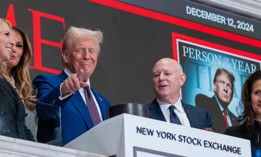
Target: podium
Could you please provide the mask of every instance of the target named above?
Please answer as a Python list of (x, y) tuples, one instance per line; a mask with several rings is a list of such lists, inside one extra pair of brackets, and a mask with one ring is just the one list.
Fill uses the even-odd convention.
[(218, 157), (251, 157), (251, 151), (250, 142), (246, 140), (217, 133), (178, 125), (142, 117), (126, 114), (122, 114), (120, 115), (104, 121), (66, 145), (65, 147), (108, 156), (127, 157), (201, 157), (205, 156)]
[(107, 157), (104, 155), (91, 153), (77, 150), (60, 147), (51, 145), (34, 142), (29, 141), (25, 140), (8, 137), (4, 136), (0, 136), (0, 156), (3, 157)]

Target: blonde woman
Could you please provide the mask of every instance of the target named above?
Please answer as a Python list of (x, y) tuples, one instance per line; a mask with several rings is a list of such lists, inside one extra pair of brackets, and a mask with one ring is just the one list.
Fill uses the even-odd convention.
[(6, 61), (10, 59), (10, 57), (12, 50), (13, 45), (12, 45), (10, 36), (11, 34), (11, 24), (7, 21), (3, 19), (0, 18), (0, 62), (2, 62)]
[[(25, 109), (23, 103), (20, 98), (18, 94), (11, 84), (5, 79), (6, 74), (3, 70), (0, 73), (0, 135), (1, 135), (33, 141), (33, 137), (31, 133), (27, 128), (25, 125)], [(0, 19), (0, 63), (3, 64), (3, 62), (10, 60), (12, 52), (13, 52), (14, 43), (11, 37), (11, 31), (12, 29), (10, 24), (7, 20)]]
[(37, 124), (38, 120), (36, 114), (36, 104), (31, 101), (31, 100), (36, 101), (36, 97), (33, 92), (29, 72), (30, 61), (32, 56), (32, 50), (30, 42), (28, 37), (21, 29), (17, 27), (13, 27), (12, 30), (11, 34), (12, 40), (14, 44), (13, 50), (9, 61), (8, 61), (4, 64), (2, 64), (0, 68), (0, 72), (2, 73), (4, 78), (14, 87), (19, 94), (23, 101), (24, 102), (26, 115), (25, 119), (25, 123), (28, 128), (32, 133), (34, 138), (34, 140), (36, 140), (37, 130)]

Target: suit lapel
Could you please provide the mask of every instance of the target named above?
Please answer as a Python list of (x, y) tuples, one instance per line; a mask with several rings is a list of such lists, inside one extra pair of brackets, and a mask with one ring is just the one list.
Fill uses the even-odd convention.
[[(0, 77), (0, 86), (2, 86), (10, 96), (13, 100), (13, 104), (9, 104), (12, 105), (14, 105), (16, 109), (15, 114), (17, 115), (15, 115), (17, 120), (17, 124), (19, 128), (23, 128), (24, 126), (25, 110), (24, 105), (20, 97), (16, 91), (11, 84), (7, 81)], [(20, 129), (18, 130), (19, 134), (23, 134)]]
[(107, 110), (106, 106), (105, 106), (102, 98), (96, 91), (91, 88), (91, 92), (92, 91), (95, 98), (97, 102), (99, 107), (100, 107), (101, 115), (102, 113), (102, 118), (103, 120), (108, 118), (107, 115)]
[(88, 127), (91, 128), (94, 126), (92, 120), (88, 109), (80, 93), (79, 92), (78, 90), (73, 96), (70, 101), (71, 101), (74, 106), (79, 113), (80, 113)]
[[(91, 128), (94, 126), (88, 109), (79, 91), (75, 92), (75, 93), (70, 100), (70, 101), (76, 110), (80, 113), (83, 118), (83, 119), (88, 127)], [(62, 83), (68, 76), (64, 71), (57, 76), (60, 80)]]
[(229, 114), (232, 125), (232, 126), (240, 124), (239, 123), (237, 117), (230, 111), (228, 109), (228, 114)]
[(149, 105), (149, 117), (153, 119), (161, 120), (162, 121), (166, 121), (166, 120), (161, 110), (160, 106), (156, 100), (155, 98), (154, 101), (150, 104)]
[(61, 84), (68, 76), (64, 71), (63, 71), (58, 75), (57, 76), (59, 79)]
[(18, 94), (8, 81), (7, 81), (4, 79), (0, 77), (0, 85), (7, 91), (10, 96), (16, 99), (20, 99), (19, 98)]
[(186, 104), (182, 102), (182, 105), (189, 120), (191, 127), (195, 127), (198, 126), (198, 125), (197, 121), (194, 121), (197, 119), (197, 115), (198, 114), (194, 113), (194, 111), (191, 106)]

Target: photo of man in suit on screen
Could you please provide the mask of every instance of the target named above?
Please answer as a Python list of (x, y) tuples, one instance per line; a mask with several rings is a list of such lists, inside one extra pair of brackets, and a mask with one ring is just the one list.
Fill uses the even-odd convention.
[(238, 124), (237, 119), (237, 117), (230, 111), (229, 111), (228, 107), (233, 98), (235, 78), (232, 73), (231, 73), (225, 69), (221, 68), (218, 68), (216, 72), (213, 80), (214, 92), (215, 94), (211, 97), (205, 96), (207, 95), (199, 94), (197, 95), (195, 100), (196, 104), (196, 106), (206, 109), (210, 114), (212, 119), (215, 132), (224, 133), (224, 131), (227, 127), (232, 126)]

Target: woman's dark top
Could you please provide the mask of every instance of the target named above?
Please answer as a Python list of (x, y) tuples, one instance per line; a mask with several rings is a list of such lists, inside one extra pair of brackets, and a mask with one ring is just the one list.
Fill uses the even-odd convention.
[(25, 125), (25, 112), (24, 105), (15, 89), (5, 80), (1, 77), (0, 78), (0, 135), (1, 135), (27, 140), (34, 141), (33, 137), (30, 131)]
[(261, 122), (258, 121), (254, 121), (254, 124), (252, 126), (246, 127), (246, 125), (245, 123), (238, 126), (230, 127), (226, 129), (224, 134), (232, 136), (241, 138), (250, 140), (252, 148), (261, 149)]

